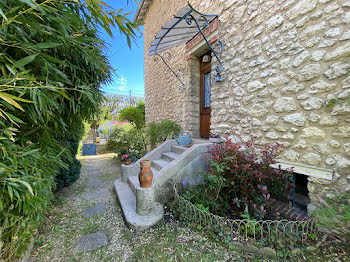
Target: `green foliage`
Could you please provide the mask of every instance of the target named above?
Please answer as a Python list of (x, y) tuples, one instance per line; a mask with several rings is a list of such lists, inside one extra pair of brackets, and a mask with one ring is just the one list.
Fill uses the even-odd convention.
[(140, 101), (136, 106), (132, 106), (126, 107), (119, 111), (119, 119), (122, 121), (127, 121), (133, 125), (138, 130), (145, 128), (145, 105), (143, 101)]
[(314, 214), (317, 218), (319, 228), (324, 231), (332, 233), (332, 231), (337, 231), (336, 236), (345, 241), (350, 241), (350, 228), (345, 226), (350, 222), (350, 193), (342, 193), (344, 194), (336, 195), (327, 199), (327, 204), (324, 204), (317, 209)]
[(110, 135), (108, 142), (108, 149), (116, 152), (120, 160), (122, 155), (126, 154), (128, 155), (132, 155), (135, 160), (140, 158), (144, 155), (145, 151), (144, 140), (144, 129), (138, 130), (133, 126), (129, 124), (125, 124), (121, 125), (116, 125)]
[(132, 96), (127, 96), (115, 94), (107, 94), (103, 96), (103, 100), (100, 106), (99, 114), (98, 115), (102, 121), (105, 120), (115, 120), (118, 113), (122, 108), (133, 106), (133, 107), (137, 106), (140, 102), (143, 102), (143, 99), (138, 97)]
[(59, 173), (55, 178), (56, 183), (57, 185), (56, 190), (60, 190), (64, 187), (72, 185), (80, 176), (81, 164), (79, 160), (77, 160), (75, 156), (78, 152), (79, 140), (74, 141), (74, 140), (67, 142), (67, 150), (69, 150), (72, 157), (73, 158), (64, 158), (62, 159), (64, 163), (66, 163), (69, 167), (68, 169), (66, 168), (61, 169)]
[(0, 71), (0, 170), (0, 242), (1, 246), (0, 259), (11, 260), (22, 253), (34, 230), (47, 210), (55, 184), (55, 175), (59, 187), (71, 184), (79, 175), (80, 165), (75, 158), (78, 142), (83, 133), (83, 121), (93, 119), (101, 100), (100, 85), (109, 81), (111, 76), (111, 68), (104, 53), (105, 43), (97, 36), (97, 30), (102, 28), (111, 34), (111, 28), (117, 26), (122, 34), (126, 36), (129, 44), (137, 25), (132, 23), (121, 14), (122, 10), (113, 10), (104, 3), (96, 0), (72, 1), (50, 0), (44, 1), (24, 0), (1, 0), (0, 5), (1, 24), (0, 29)]
[(194, 204), (198, 207), (201, 206), (201, 210), (207, 210), (215, 214), (223, 216), (227, 215), (226, 211), (230, 205), (225, 203), (223, 198), (220, 196), (220, 192), (225, 181), (224, 177), (216, 176), (211, 174), (205, 173), (201, 173), (191, 179), (184, 178), (182, 182), (183, 190), (184, 192), (183, 197)]
[(164, 119), (157, 123), (155, 122), (151, 122), (148, 126), (147, 133), (152, 150), (158, 143), (164, 142), (167, 138), (180, 134), (181, 129), (180, 125), (176, 122), (168, 119)]
[[(236, 213), (243, 212), (248, 205), (250, 214), (256, 218), (263, 218), (266, 214), (268, 206), (268, 201), (271, 197), (277, 199), (288, 199), (294, 187), (293, 178), (291, 174), (291, 170), (284, 171), (279, 168), (271, 168), (271, 164), (275, 164), (275, 159), (281, 151), (282, 146), (280, 144), (272, 145), (267, 145), (261, 148), (257, 149), (252, 141), (246, 142), (242, 145), (233, 143), (227, 139), (223, 144), (211, 146), (208, 150), (209, 155), (208, 160), (210, 167), (208, 171), (209, 174), (222, 179), (222, 184), (214, 184), (214, 194), (218, 194), (221, 205), (223, 210), (227, 209), (227, 205)], [(207, 185), (208, 189), (211, 186)]]
[(53, 196), (52, 191), (55, 186), (54, 176), (60, 168), (67, 167), (59, 157), (59, 156), (50, 151), (46, 150), (46, 153), (35, 144), (25, 145), (14, 143), (8, 135), (11, 131), (7, 128), (3, 126), (3, 122), (0, 121), (1, 128), (0, 135), (3, 138), (1, 143), (2, 153), (0, 153), (0, 244), (3, 241), (0, 257), (11, 257), (24, 251), (29, 241), (33, 231), (35, 230), (46, 211)]

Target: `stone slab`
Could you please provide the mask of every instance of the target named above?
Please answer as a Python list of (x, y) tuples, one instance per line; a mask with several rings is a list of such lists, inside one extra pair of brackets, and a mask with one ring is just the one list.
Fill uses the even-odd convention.
[(99, 179), (93, 179), (95, 180), (88, 181), (88, 187), (93, 188), (99, 187), (103, 185), (103, 181)]
[(99, 214), (104, 213), (106, 210), (106, 206), (103, 204), (101, 203), (96, 205), (85, 209), (83, 215), (86, 218)]
[(86, 171), (89, 173), (98, 173), (99, 171), (99, 169), (95, 168), (90, 168)]
[(104, 232), (95, 232), (97, 233), (88, 234), (83, 236), (78, 240), (77, 245), (78, 250), (85, 252), (89, 252), (97, 249), (104, 246), (108, 245), (108, 242), (107, 237)]
[(83, 195), (84, 198), (88, 200), (95, 200), (104, 199), (108, 193), (108, 191), (107, 190), (99, 189), (101, 190), (96, 190), (92, 192), (88, 192)]
[(101, 177), (101, 174), (97, 173), (93, 174), (89, 174), (88, 177), (89, 178), (97, 178)]
[(162, 220), (164, 213), (163, 207), (160, 203), (156, 202), (155, 203), (154, 211), (147, 215), (143, 216), (136, 214), (136, 197), (134, 193), (128, 185), (128, 184), (124, 182), (120, 179), (116, 180), (114, 185), (116, 194), (124, 216), (127, 226), (138, 231), (142, 231), (147, 229), (153, 226)]
[(299, 163), (293, 163), (279, 159), (277, 159), (275, 164), (269, 165), (272, 167), (276, 168), (280, 165), (282, 170), (285, 170), (289, 168), (293, 167), (293, 172), (313, 177), (317, 178), (321, 178), (327, 180), (333, 180), (333, 175), (334, 171), (330, 169), (320, 168), (322, 167), (311, 166)]

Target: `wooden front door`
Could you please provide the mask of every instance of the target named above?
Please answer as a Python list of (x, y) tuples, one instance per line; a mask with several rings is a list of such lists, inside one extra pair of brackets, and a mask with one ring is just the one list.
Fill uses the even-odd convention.
[[(211, 64), (212, 63), (203, 61), (203, 55), (200, 59), (200, 136), (203, 138), (209, 138), (210, 132), (211, 105), (211, 82), (212, 84), (211, 75)], [(210, 56), (211, 58), (210, 54), (206, 54)]]

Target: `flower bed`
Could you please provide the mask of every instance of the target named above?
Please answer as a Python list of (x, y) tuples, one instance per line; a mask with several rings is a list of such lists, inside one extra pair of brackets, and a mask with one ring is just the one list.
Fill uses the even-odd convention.
[[(294, 186), (292, 170), (284, 171), (279, 167), (271, 169), (270, 165), (275, 163), (275, 159), (282, 150), (282, 146), (278, 144), (261, 147), (256, 147), (252, 141), (241, 144), (235, 144), (228, 139), (223, 143), (208, 147), (208, 153), (204, 155), (209, 165), (208, 172), (195, 176), (184, 178), (182, 182), (175, 185), (175, 198), (173, 208), (180, 220), (193, 225), (200, 229), (204, 229), (215, 239), (226, 244), (239, 243), (249, 243), (272, 247), (278, 250), (286, 247), (290, 249), (303, 244), (309, 238), (315, 238), (317, 231), (315, 219), (291, 219), (282, 212), (275, 212), (272, 207), (276, 205), (275, 199), (286, 202), (290, 201)], [(252, 250), (256, 251), (256, 247), (252, 246)]]
[(256, 251), (260, 250), (256, 246), (261, 247), (270, 246), (277, 250), (281, 247), (288, 246), (292, 248), (305, 244), (306, 240), (310, 238), (313, 239), (317, 233), (316, 220), (315, 218), (303, 221), (275, 220), (236, 219), (228, 219), (214, 214), (195, 205), (181, 195), (182, 184), (178, 183), (174, 185), (175, 198), (171, 205), (174, 212), (181, 221), (194, 226), (200, 229), (204, 229), (218, 241), (238, 247), (242, 244), (254, 244), (254, 246), (248, 245), (251, 251)]

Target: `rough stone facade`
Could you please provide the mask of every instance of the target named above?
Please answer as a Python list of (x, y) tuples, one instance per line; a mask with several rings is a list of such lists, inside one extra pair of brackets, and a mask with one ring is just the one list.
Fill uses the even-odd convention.
[[(223, 52), (220, 57), (223, 63), (223, 81), (212, 85), (211, 130), (223, 136), (227, 135), (237, 140), (244, 141), (253, 137), (259, 145), (277, 142), (284, 144), (283, 160), (334, 170), (333, 180), (310, 177), (308, 185), (309, 195), (313, 204), (323, 203), (328, 195), (350, 190), (350, 0), (223, 0), (203, 1), (195, 0), (190, 2), (199, 12), (219, 15), (219, 26), (217, 36), (224, 46)], [(168, 64), (173, 68), (186, 67), (184, 79), (185, 90), (178, 90), (180, 83), (168, 70), (164, 64), (147, 55), (149, 45), (161, 28), (176, 12), (187, 4), (187, 0), (170, 1), (154, 0), (150, 6), (144, 20), (145, 73), (146, 113), (147, 123), (165, 118), (177, 120), (185, 130), (190, 130), (195, 137), (199, 135), (199, 61), (197, 56), (193, 55), (189, 58), (185, 45), (168, 50), (172, 57)]]

